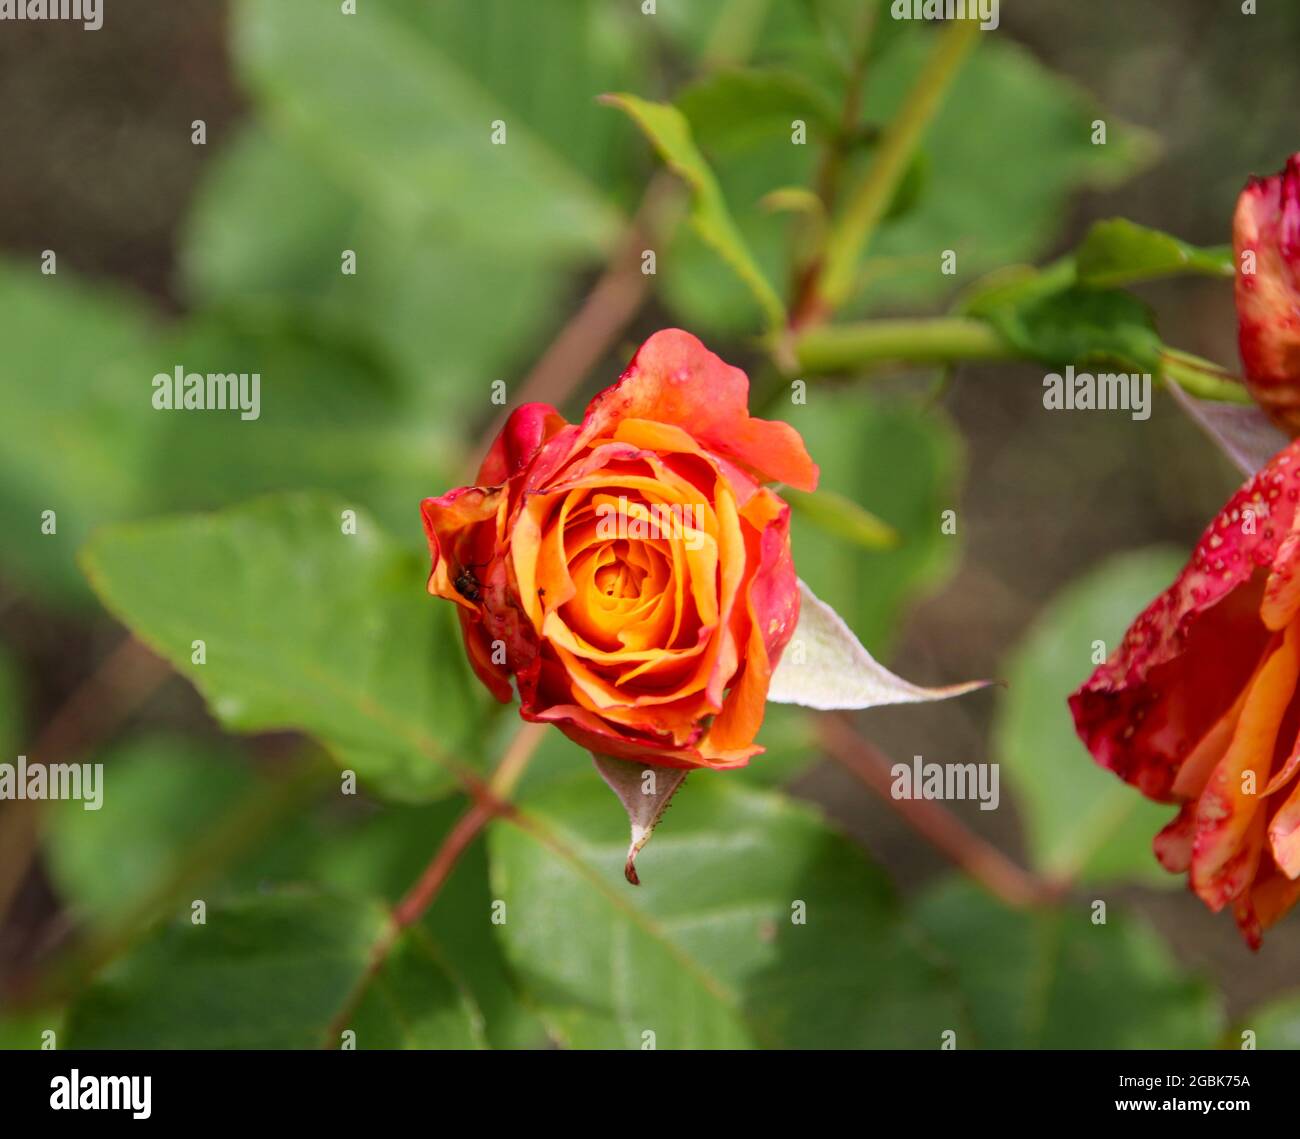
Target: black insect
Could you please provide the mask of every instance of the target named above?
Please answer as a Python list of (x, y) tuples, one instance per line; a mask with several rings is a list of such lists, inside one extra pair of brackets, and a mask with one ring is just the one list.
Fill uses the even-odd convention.
[(454, 581), (454, 587), (459, 594), (469, 601), (476, 603), (481, 602), (481, 584), (473, 570), (487, 564), (486, 562), (475, 565), (463, 565)]

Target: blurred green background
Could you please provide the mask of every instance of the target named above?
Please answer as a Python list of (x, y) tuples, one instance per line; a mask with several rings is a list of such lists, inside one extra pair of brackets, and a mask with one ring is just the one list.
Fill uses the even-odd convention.
[[(391, 900), (414, 878), (458, 812), (434, 775), (325, 707), (296, 705), (286, 637), (406, 702), (479, 762), (499, 753), (512, 711), (483, 727), (458, 660), (441, 661), (433, 698), (400, 671), (425, 634), (452, 645), (447, 616), (423, 601), (418, 499), (460, 484), (495, 413), (491, 384), (517, 386), (595, 282), (658, 164), (633, 125), (595, 96), (621, 90), (682, 106), (761, 265), (783, 287), (793, 223), (759, 199), (816, 176), (818, 125), (836, 116), (855, 4), (836, 0), (659, 0), (653, 17), (635, 0), (363, 0), (354, 19), (329, 0), (115, 0), (99, 33), (52, 24), (0, 26), (0, 433), (0, 728), (13, 755), (33, 748), (51, 723), (109, 768), (105, 811), (50, 810), (31, 828), (0, 806), (0, 1041), (26, 1047), (76, 992), (72, 1039), (91, 1045), (191, 1042), (163, 1013), (186, 1003), (213, 1043), (275, 1046), (309, 1039), (294, 1018), (252, 1032), (266, 993), (315, 960), (301, 1016), (335, 1002), (378, 911), (360, 904), (345, 938), (314, 894), (274, 909), (262, 896), (291, 882)], [(926, 684), (997, 675), (1008, 687), (957, 702), (866, 713), (858, 726), (891, 757), (1003, 763), (1003, 806), (995, 813), (955, 806), (965, 823), (1026, 864), (1076, 883), (1060, 911), (1016, 915), (992, 904), (818, 748), (810, 720), (783, 710), (764, 729), (771, 750), (724, 792), (703, 776), (668, 818), (695, 863), (647, 850), (641, 906), (725, 911), (728, 862), (711, 844), (724, 832), (799, 853), (787, 878), (759, 867), (741, 891), (822, 899), (837, 921), (807, 958), (779, 947), (730, 980), (760, 1043), (933, 1046), (951, 998), (979, 1043), (1006, 1046), (1210, 1045), (1239, 1023), (1296, 1045), (1293, 987), (1300, 921), (1284, 920), (1257, 956), (1151, 859), (1149, 840), (1168, 815), (1093, 767), (1071, 732), (1063, 699), (1173, 571), (1237, 478), (1167, 400), (1147, 420), (1044, 412), (1040, 367), (1004, 364), (813, 385), (807, 406), (774, 408), (803, 432), (825, 481), (899, 530), (899, 548), (868, 553), (798, 521), (799, 571), (899, 673)], [(983, 271), (1068, 251), (1095, 218), (1122, 215), (1204, 245), (1226, 242), (1238, 189), (1299, 147), (1300, 9), (1279, 5), (1252, 19), (1219, 0), (1010, 0), (953, 88), (896, 214), (879, 235), (854, 313), (937, 312)], [(469, 853), (427, 923), (476, 1010), (464, 1035), (444, 992), (416, 991), (424, 1042), (506, 1044), (623, 1041), (617, 992), (583, 992), (584, 939), (546, 926), (557, 911), (581, 931), (590, 901), (509, 830)], [(649, 297), (564, 407), (574, 416), (653, 329), (679, 323), (735, 364), (762, 367), (750, 300), (669, 209)], [(183, 586), (195, 574), (243, 613), (228, 628), (246, 657), (198, 676), (210, 701), (173, 676), (130, 703), (133, 682), (66, 709), (122, 638), (82, 571), (109, 607), (166, 649), (211, 615)], [(229, 974), (226, 1006), (192, 997), (221, 960), (189, 960), (174, 943), (190, 897), (223, 898), (280, 954), (254, 987)], [(584, 755), (555, 738), (520, 793), (565, 832), (616, 842), (622, 823)], [(1145, 286), (1164, 341), (1232, 367), (1237, 363), (1230, 286), (1195, 279)], [(196, 371), (261, 371), (262, 420), (152, 412), (149, 378), (180, 363)], [(883, 23), (874, 42), (849, 182), (869, 163), (873, 132), (897, 106), (934, 30)], [(388, 533), (357, 564), (314, 569), (311, 526), (337, 503), (363, 511)], [(199, 522), (119, 530), (76, 559), (89, 534), (115, 523), (231, 506), (284, 489), (320, 494), (235, 515), (244, 546)], [(508, 884), (543, 910), (497, 932), (464, 922)], [(340, 802), (332, 767), (295, 732), (298, 727), (336, 753), (365, 753), (364, 796)], [(846, 991), (873, 970), (887, 981), (842, 1004), (799, 988), (815, 965)], [(713, 931), (714, 953), (749, 959), (750, 931)], [(75, 979), (45, 1008), (26, 999), (65, 967)], [(810, 801), (871, 858), (865, 861), (791, 799)], [(357, 1021), (382, 1038), (393, 1015), (366, 1005)], [(811, 122), (808, 147), (790, 145), (790, 106)], [(80, 974), (102, 951), (113, 970), (87, 991)], [(316, 609), (279, 616), (286, 581)], [(1105, 932), (1085, 919), (1094, 897), (1114, 907)], [(421, 963), (398, 959), (392, 987), (405, 992)], [(959, 251), (956, 279), (932, 271), (943, 248)], [(511, 131), (500, 153), (484, 143), (496, 117)], [(1107, 148), (1087, 142), (1094, 117), (1111, 125)], [(692, 1043), (739, 1042), (712, 1023)], [(756, 87), (727, 77), (744, 65), (766, 76)], [(956, 539), (938, 533), (944, 509), (958, 511)], [(698, 885), (703, 864), (723, 866), (722, 884)], [(58, 510), (58, 535), (37, 530), (45, 508)], [(58, 276), (38, 272), (45, 249), (57, 251)], [(344, 249), (357, 250), (357, 276), (338, 271)], [(266, 573), (244, 576), (254, 549)]]

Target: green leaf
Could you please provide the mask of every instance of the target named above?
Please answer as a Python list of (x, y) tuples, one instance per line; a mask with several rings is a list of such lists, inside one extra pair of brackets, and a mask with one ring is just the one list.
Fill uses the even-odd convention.
[(22, 686), (16, 664), (9, 652), (0, 645), (0, 752), (9, 757), (16, 755), (22, 750), (21, 743), (23, 729)]
[[(383, 4), (360, 5), (355, 15), (342, 14), (335, 0), (240, 0), (235, 9), (235, 55), (242, 75), (275, 128), (312, 150), (338, 181), (412, 231), (454, 233), (472, 242), (524, 254), (593, 255), (607, 250), (619, 228), (619, 215), (561, 150), (540, 139), (524, 115), (515, 115), (505, 101), (480, 85), (473, 71), (429, 34), (413, 34), (413, 19)], [(506, 124), (505, 145), (492, 143), (493, 123)]]
[(1066, 699), (1119, 642), (1129, 622), (1166, 586), (1180, 569), (1183, 558), (1171, 549), (1148, 549), (1109, 560), (1069, 585), (1040, 612), (1037, 620), (1002, 670), (1007, 682), (994, 725), (994, 748), (1024, 818), (1028, 848), (1035, 867), (1047, 876), (1086, 881), (1137, 879), (1161, 885), (1179, 884), (1157, 864), (1150, 845), (1155, 834), (1169, 821), (1173, 808), (1145, 801), (1137, 790), (1096, 765), (1075, 734)]
[(482, 1042), (478, 1010), (434, 949), (417, 930), (398, 937), (381, 968), (372, 970), (376, 949), (394, 934), (387, 909), (375, 903), (309, 894), (284, 894), (248, 898), (208, 908), (203, 925), (186, 919), (170, 925), (110, 969), (72, 1007), (67, 1025), (69, 1048), (338, 1048), (344, 1031), (355, 1031), (357, 1048), (467, 1048)]
[(575, 1047), (642, 1048), (652, 1031), (657, 1048), (749, 1047), (937, 1047), (942, 1030), (956, 1026), (957, 1010), (925, 947), (901, 921), (884, 879), (853, 846), (829, 830), (816, 815), (780, 796), (743, 787), (732, 777), (693, 772), (675, 799), (656, 839), (641, 855), (642, 887), (630, 887), (621, 877), (627, 844), (625, 819), (600, 781), (587, 771), (526, 801), (527, 826), (495, 822), (489, 835), (494, 894), (506, 903), (506, 920), (499, 928), (520, 981), (560, 1041)]
[(1258, 1049), (1293, 1050), (1300, 1049), (1300, 992), (1293, 991), (1275, 999), (1255, 1009), (1242, 1020), (1236, 1031), (1236, 1038), (1228, 1041), (1230, 1046), (1240, 1046), (1242, 1032), (1249, 1030), (1255, 1034), (1255, 1045)]
[(1159, 372), (1162, 345), (1148, 307), (1128, 293), (1075, 287), (1020, 304), (993, 309), (986, 314), (991, 323), (1019, 352), (1051, 365), (1112, 364), (1152, 373)]
[[(342, 764), (382, 795), (416, 801), (437, 796), (451, 785), (450, 767), (476, 755), (486, 697), (469, 674), (450, 606), (425, 594), (426, 561), (397, 547), (366, 515), (358, 514), (355, 535), (342, 532), (346, 504), (310, 494), (270, 497), (220, 513), (125, 525), (104, 531), (87, 547), (81, 562), (105, 605), (196, 684), (223, 725), (240, 732), (297, 729), (316, 736)], [(194, 640), (206, 642), (206, 663), (191, 664)]]
[(763, 723), (755, 741), (767, 750), (734, 775), (746, 784), (775, 788), (789, 784), (815, 762), (821, 753), (819, 736), (815, 714), (795, 706), (770, 703), (765, 708)]
[[(422, 806), (371, 802), (313, 792), (336, 781), (313, 766), (304, 774), (259, 779), (244, 758), (165, 737), (128, 742), (104, 757), (110, 789), (99, 812), (83, 812), (77, 804), (64, 804), (51, 818), (45, 844), (47, 864), (70, 911), (116, 943), (158, 917), (188, 914), (189, 898), (202, 897), (211, 905), (257, 890), (315, 887), (349, 897), (374, 897), (395, 905), (421, 874), (467, 806), (458, 795)], [(420, 924), (421, 934), (466, 989), (481, 1012), (485, 1037), (495, 1047), (529, 1047), (546, 1039), (541, 1023), (520, 1003), (493, 928), (485, 849), (478, 842), (467, 849)]]
[(44, 1034), (52, 1031), (55, 1035), (54, 1044), (61, 1047), (64, 1013), (61, 1009), (46, 1009), (17, 1012), (6, 1012), (0, 1005), (0, 1051), (44, 1050), (47, 1042)]
[[(471, 242), (459, 235), (411, 233), (374, 204), (361, 201), (312, 161), (311, 151), (271, 136), (261, 125), (247, 127), (213, 159), (186, 224), (181, 253), (186, 288), (195, 302), (235, 310), (252, 318), (294, 320), (322, 330), (345, 330), (378, 353), (428, 423), (483, 411), (492, 381), (521, 374), (536, 343), (555, 320), (564, 297), (555, 280), (562, 267), (553, 259)], [(356, 275), (342, 274), (340, 258), (343, 249), (357, 253)], [(436, 346), (437, 368), (429, 367), (431, 345)], [(297, 208), (287, 213), (278, 206), (292, 200)]]
[[(468, 990), (482, 1014), (486, 1039), (495, 1048), (534, 1047), (545, 1040), (545, 1030), (535, 1014), (522, 1003), (493, 924), (493, 895), (489, 886), (487, 853), (483, 842), (474, 842), (461, 855), (434, 902), (421, 919), (418, 928)], [(395, 905), (424, 871), (431, 858), (468, 806), (460, 796), (429, 805), (383, 804), (361, 824), (335, 834), (319, 845), (306, 872), (325, 888), (355, 896), (378, 896)], [(584, 750), (578, 758), (589, 769), (590, 757)], [(559, 731), (548, 734), (562, 740)]]
[[(1080, 188), (1114, 186), (1149, 164), (1154, 149), (1150, 136), (1104, 113), (1090, 96), (1037, 61), (1026, 49), (998, 36), (982, 36), (979, 48), (964, 64), (929, 130), (861, 269), (860, 294), (851, 315), (936, 301), (964, 283), (1007, 263), (1035, 261), (1048, 252), (1068, 212), (1068, 201)], [(742, 151), (714, 154), (713, 168), (741, 235), (770, 280), (785, 272), (789, 248), (786, 230), (760, 208), (763, 197), (778, 187), (813, 183), (821, 148), (791, 146), (788, 139), (764, 136)], [(752, 310), (746, 291), (685, 231), (661, 259), (657, 283), (674, 316), (684, 324), (740, 332), (750, 329)], [(934, 29), (891, 19), (885, 3), (877, 18), (862, 107), (869, 117), (857, 126), (868, 137), (898, 111), (929, 51)], [(777, 68), (799, 71), (840, 100), (844, 61), (830, 56), (848, 53), (842, 14), (827, 21), (831, 50), (810, 35), (805, 5), (774, 5), (759, 54)], [(866, 172), (871, 148), (857, 147), (845, 169), (841, 185), (851, 186)], [(940, 255), (950, 248), (958, 257), (956, 278), (940, 273)], [(1101, 117), (1107, 121), (1107, 144), (1091, 143), (1092, 122)], [(995, 122), (1015, 122), (1016, 130), (988, 130)]]
[[(381, 361), (339, 330), (255, 317), (253, 313), (197, 316), (159, 330), (135, 304), (107, 289), (89, 287), (67, 274), (52, 278), (0, 264), (0, 333), (8, 347), (0, 372), (12, 392), (0, 465), (0, 519), (13, 538), (3, 549), (3, 566), (19, 585), (45, 598), (70, 603), (89, 598), (74, 558), (93, 528), (163, 510), (211, 508), (267, 490), (316, 488), (346, 495), (352, 506), (370, 506), (418, 547), (422, 535), (402, 497), (412, 485), (445, 486), (456, 451), (443, 407), (437, 413), (413, 414)], [(179, 368), (188, 373), (258, 373), (261, 399), (257, 419), (243, 419), (239, 410), (157, 410), (153, 379)], [(53, 533), (43, 532), (44, 511), (52, 511)]]
[(1110, 908), (1105, 924), (1093, 925), (1090, 905), (1081, 901), (1070, 907), (1029, 912), (1007, 910), (965, 881), (950, 879), (929, 891), (917, 904), (915, 916), (928, 935), (952, 961), (974, 1025), (974, 1040), (963, 1041), (959, 1032), (958, 1047), (1054, 1049), (1204, 1048), (1213, 1046), (1222, 1028), (1222, 1008), (1208, 985), (1182, 972), (1161, 940), (1147, 928)]
[(1171, 275), (1194, 274), (1232, 278), (1235, 270), (1231, 247), (1199, 248), (1166, 234), (1120, 218), (1099, 221), (1093, 224), (1076, 251), (1075, 256), (1079, 283), (1093, 288), (1112, 288)]
[(866, 550), (883, 550), (897, 547), (900, 539), (896, 530), (852, 500), (833, 491), (801, 492), (788, 487), (781, 490), (782, 497), (789, 503), (793, 512), (827, 533), (841, 538)]
[[(1091, 97), (1035, 60), (1026, 49), (1000, 36), (983, 36), (978, 50), (965, 62), (923, 143), (929, 162), (927, 181), (910, 211), (884, 226), (873, 243), (873, 258), (864, 265), (866, 289), (859, 308), (895, 307), (941, 297), (955, 282), (939, 272), (939, 254), (948, 248), (957, 252), (958, 283), (1010, 262), (1034, 260), (1045, 253), (1061, 226), (1069, 196), (1081, 188), (1116, 185), (1149, 163), (1153, 148), (1149, 137), (1100, 110)], [(863, 104), (875, 121), (885, 122), (895, 113), (928, 51), (929, 36), (920, 28), (898, 36), (884, 55), (869, 68)], [(1095, 119), (1107, 121), (1107, 143), (1095, 146), (1090, 137)], [(988, 130), (988, 123), (1013, 123), (1016, 129)]]
[(79, 919), (98, 925), (116, 926), (174, 874), (185, 849), (257, 789), (258, 782), (235, 749), (219, 749), (168, 736), (126, 743), (95, 759), (107, 765), (101, 808), (88, 812), (80, 801), (62, 802), (50, 814), (45, 833), (45, 854), (50, 873), (62, 897)]
[(839, 129), (839, 111), (826, 94), (797, 72), (775, 68), (727, 68), (718, 71), (684, 89), (674, 103), (687, 119), (694, 139), (705, 151), (742, 149), (755, 140), (777, 135), (789, 141), (794, 120), (802, 119), (808, 127), (808, 145), (825, 145)]
[(823, 473), (819, 493), (830, 492), (861, 504), (899, 533), (898, 546), (887, 551), (867, 551), (847, 545), (796, 513), (792, 519), (792, 540), (796, 570), (815, 593), (829, 602), (875, 656), (886, 659), (892, 637), (908, 603), (941, 582), (955, 562), (958, 538), (942, 533), (942, 511), (958, 508), (957, 487), (961, 451), (959, 437), (940, 413), (923, 411), (907, 404), (877, 401), (858, 390), (811, 389), (806, 405), (793, 405), (780, 412), (801, 434)]
[(683, 114), (671, 105), (653, 103), (628, 94), (604, 95), (604, 101), (626, 113), (647, 136), (665, 162), (692, 189), (693, 203), (692, 222), (697, 233), (726, 263), (745, 284), (763, 312), (769, 327), (779, 329), (785, 322), (784, 306), (747, 247), (732, 218), (716, 178), (694, 143), (689, 124)]
[(562, 5), (521, 5), (515, 0), (477, 0), (473, 3), (429, 3), (425, 0), (385, 0), (384, 9), (404, 31), (432, 44), (444, 62), (507, 111), (510, 120), (521, 119), (556, 158), (584, 176), (591, 185), (604, 188), (624, 181), (633, 194), (639, 189), (640, 146), (595, 100), (596, 93), (613, 89), (641, 89), (662, 66), (662, 56), (646, 28), (657, 20), (647, 20), (637, 6), (611, 5), (604, 0), (568, 0)]
[[(4, 446), (0, 448), (0, 525), (7, 537), (3, 547), (3, 567), (20, 587), (64, 603), (86, 600), (84, 584), (76, 570), (74, 554), (95, 524), (131, 516), (147, 493), (144, 470), (158, 416), (150, 407), (151, 346), (155, 329), (145, 308), (127, 295), (77, 284), (66, 271), (54, 277), (42, 276), (34, 258), (28, 266), (0, 261), (0, 385), (5, 391)], [(55, 533), (42, 533), (43, 511), (54, 511)]]
[(415, 549), (424, 545), (422, 531), (411, 523), (411, 487), (437, 489), (450, 483), (459, 448), (452, 440), (447, 407), (414, 415), (390, 374), (359, 346), (326, 329), (300, 329), (285, 321), (255, 319), (250, 311), (196, 317), (176, 327), (154, 350), (155, 372), (172, 376), (178, 364), (188, 373), (256, 372), (261, 376), (259, 417), (245, 421), (238, 412), (144, 410), (154, 421), (155, 437), (146, 474), (153, 512), (219, 507), (270, 491), (334, 491), (351, 506), (367, 508)]
[(1042, 267), (1018, 264), (1004, 266), (989, 273), (975, 281), (954, 304), (954, 310), (960, 314), (983, 318), (991, 313), (1028, 304), (1063, 292), (1078, 283), (1074, 259), (1068, 255)]

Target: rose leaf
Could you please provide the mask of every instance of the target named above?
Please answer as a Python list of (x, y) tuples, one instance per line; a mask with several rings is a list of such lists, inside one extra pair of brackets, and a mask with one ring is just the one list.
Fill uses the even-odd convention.
[(601, 776), (618, 797), (627, 813), (631, 829), (631, 836), (624, 872), (627, 881), (633, 885), (641, 885), (635, 867), (636, 856), (649, 840), (677, 790), (688, 772), (672, 768), (645, 767), (630, 761), (593, 754), (595, 764)]
[(801, 610), (795, 632), (772, 676), (768, 696), (769, 701), (798, 704), (820, 710), (861, 709), (890, 704), (926, 702), (958, 696), (986, 686), (991, 682), (982, 680), (935, 688), (920, 687), (900, 678), (878, 663), (834, 610), (820, 599), (800, 580)]

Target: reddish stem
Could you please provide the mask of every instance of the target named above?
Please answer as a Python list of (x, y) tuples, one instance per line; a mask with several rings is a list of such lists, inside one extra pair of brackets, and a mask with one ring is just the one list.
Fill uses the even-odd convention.
[[(173, 674), (169, 665), (128, 634), (60, 706), (30, 747), (30, 763), (52, 763), (85, 753), (114, 734), (131, 715)], [(0, 925), (22, 885), (37, 851), (41, 830), (41, 802), (32, 800), (18, 800), (8, 803), (0, 814)]]
[(488, 822), (497, 815), (496, 811), (481, 803), (476, 803), (465, 812), (450, 832), (421, 876), (403, 898), (394, 911), (394, 921), (399, 928), (407, 928), (417, 921), (433, 902), (463, 853)]
[(894, 797), (891, 790), (894, 781), (891, 761), (871, 743), (861, 737), (840, 714), (830, 714), (820, 718), (820, 734), (826, 752), (880, 797), (911, 826), (954, 863), (1010, 907), (1025, 908), (1059, 899), (1065, 885), (1046, 882), (1020, 867), (994, 846), (973, 832), (947, 810), (933, 801)]
[[(529, 402), (562, 403), (578, 386), (636, 314), (649, 293), (651, 278), (642, 272), (642, 253), (650, 239), (651, 226), (671, 186), (671, 178), (660, 172), (649, 184), (636, 213), (610, 262), (577, 311), (562, 328), (520, 385), (511, 403), (513, 408)], [(501, 430), (509, 413), (504, 411), (496, 417), (483, 436), (480, 452), (486, 452)]]

